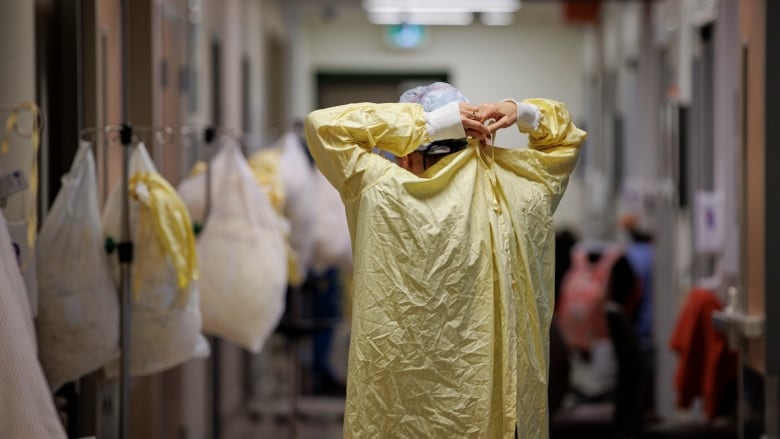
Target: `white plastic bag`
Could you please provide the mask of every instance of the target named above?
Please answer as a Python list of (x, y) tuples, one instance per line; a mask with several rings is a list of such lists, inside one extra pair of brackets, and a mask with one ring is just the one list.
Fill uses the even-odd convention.
[(40, 361), (53, 390), (101, 367), (118, 356), (119, 326), (119, 302), (106, 253), (98, 203), (94, 160), (90, 145), (84, 142), (80, 147), (69, 172), (62, 179), (62, 187), (42, 225), (37, 242), (39, 313), (36, 321)]
[(177, 188), (177, 192), (187, 207), (193, 224), (202, 227), (205, 221), (206, 213), (206, 200), (207, 178), (208, 166), (203, 162), (197, 162), (193, 169), (193, 172), (187, 177), (183, 179)]
[(283, 183), (285, 195), (284, 213), (286, 218), (290, 221), (290, 234), (289, 241), (297, 256), (298, 271), (304, 280), (310, 266), (315, 240), (315, 199), (314, 186), (315, 168), (307, 158), (297, 133), (291, 132), (284, 135), (279, 142), (282, 152), (280, 163), (280, 172)]
[[(130, 189), (130, 232), (134, 250), (134, 256), (131, 267), (132, 291), (130, 353), (130, 371), (133, 376), (155, 373), (178, 365), (191, 359), (208, 356), (209, 350), (207, 342), (200, 332), (202, 325), (199, 304), (198, 284), (193, 273), (184, 276), (177, 267), (178, 258), (194, 257), (195, 248), (188, 243), (172, 241), (167, 237), (160, 234), (152, 219), (147, 204), (154, 201), (148, 185), (141, 183)], [(121, 184), (117, 184), (110, 195), (103, 212), (103, 223), (105, 236), (118, 243), (121, 239), (122, 201)], [(130, 164), (131, 180), (145, 176), (153, 176), (161, 180), (143, 144), (139, 144), (133, 152)], [(166, 195), (171, 197), (171, 201), (180, 205), (179, 209), (165, 206), (181, 223), (191, 235), (191, 222), (188, 212), (173, 188), (166, 186)], [(119, 280), (120, 265), (117, 256), (112, 253), (111, 263), (117, 284)], [(117, 373), (117, 366), (114, 362), (106, 369), (110, 376)], [(177, 247), (178, 252), (168, 252), (171, 246)]]
[(0, 435), (5, 439), (38, 439), (65, 438), (66, 436), (56, 412), (52, 396), (37, 357), (37, 349), (32, 318), (29, 313), (29, 305), (16, 257), (4, 217), (0, 210), (0, 352), (4, 353), (0, 366)]
[(224, 338), (256, 353), (277, 325), (284, 309), (287, 275), (287, 259), (283, 226), (267, 198), (255, 181), (246, 161), (235, 144), (226, 143), (218, 152), (212, 163), (212, 202), (209, 215), (198, 241), (198, 252), (201, 276), (201, 309), (204, 321), (204, 331)]
[(313, 270), (320, 272), (335, 267), (350, 271), (352, 267), (352, 258), (351, 239), (346, 218), (344, 205), (339, 194), (326, 178), (317, 170), (314, 178), (316, 215), (314, 252), (312, 260)]

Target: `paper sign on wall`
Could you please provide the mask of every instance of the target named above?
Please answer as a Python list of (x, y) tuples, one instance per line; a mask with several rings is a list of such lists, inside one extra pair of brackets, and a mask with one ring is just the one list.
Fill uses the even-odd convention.
[(694, 237), (695, 251), (698, 253), (721, 253), (724, 247), (725, 235), (724, 207), (725, 201), (723, 193), (720, 191), (713, 192), (701, 191), (695, 194), (694, 205)]

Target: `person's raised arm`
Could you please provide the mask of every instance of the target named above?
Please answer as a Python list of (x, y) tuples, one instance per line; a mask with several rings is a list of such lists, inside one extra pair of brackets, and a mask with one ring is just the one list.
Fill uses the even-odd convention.
[(390, 103), (386, 104), (364, 103), (357, 103), (315, 110), (305, 118), (305, 129), (308, 146), (319, 168), (324, 175), (343, 196), (347, 197), (358, 194), (375, 177), (370, 170), (385, 159), (371, 151), (375, 147), (403, 155), (413, 150), (427, 139), (422, 107), (415, 104)]
[(480, 116), (482, 120), (495, 119), (488, 127), (491, 133), (514, 124), (520, 131), (528, 134), (530, 150), (534, 151), (533, 157), (540, 176), (551, 186), (551, 192), (560, 193), (565, 187), (566, 180), (576, 164), (579, 147), (587, 137), (587, 133), (574, 125), (565, 104), (553, 100), (543, 99), (527, 99), (521, 102), (508, 99), (498, 103), (480, 105)]
[(420, 104), (406, 103), (361, 103), (338, 106), (313, 111), (306, 117), (305, 124), (307, 142), (320, 170), (343, 196), (349, 197), (356, 194), (379, 177), (381, 172), (371, 172), (377, 163), (387, 164), (383, 159), (371, 151), (375, 147), (400, 157), (415, 151), (420, 145), (437, 140), (466, 137), (466, 128), (473, 137), (483, 135), (486, 131), (479, 121), (473, 118), (478, 108), (467, 104), (453, 102), (426, 114)]
[(488, 130), (493, 134), (499, 129), (516, 124), (521, 132), (529, 134), (529, 147), (538, 150), (563, 147), (564, 148), (578, 147), (588, 135), (574, 125), (565, 104), (552, 100), (536, 98), (522, 101), (506, 100), (498, 103), (484, 104), (480, 105), (479, 114), (483, 121), (493, 119), (494, 121), (488, 125)]

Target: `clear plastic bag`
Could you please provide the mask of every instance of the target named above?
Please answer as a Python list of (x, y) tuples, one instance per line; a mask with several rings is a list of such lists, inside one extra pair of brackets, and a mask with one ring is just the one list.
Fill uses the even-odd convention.
[(204, 223), (206, 215), (206, 195), (207, 183), (206, 174), (208, 170), (208, 166), (205, 162), (199, 161), (193, 167), (189, 176), (182, 181), (177, 188), (177, 192), (187, 207), (193, 224), (197, 227), (202, 227)]
[(97, 193), (94, 158), (89, 144), (84, 143), (80, 147), (69, 172), (62, 179), (62, 187), (42, 225), (37, 242), (39, 313), (36, 321), (40, 360), (51, 387), (56, 390), (62, 385), (98, 369), (118, 356), (119, 326), (119, 302), (105, 250)]
[(344, 205), (338, 192), (318, 170), (314, 178), (315, 206), (316, 211), (315, 234), (315, 242), (312, 260), (313, 270), (320, 272), (335, 267), (350, 271), (352, 267), (352, 255), (351, 240)]
[[(258, 352), (279, 321), (283, 312), (287, 278), (287, 257), (284, 237), (284, 227), (267, 198), (255, 181), (246, 161), (235, 144), (225, 143), (212, 161), (212, 202), (207, 220), (198, 240), (198, 253), (201, 277), (201, 306), (204, 322), (204, 331), (235, 343), (253, 352)], [(198, 197), (197, 191), (182, 191), (185, 204), (197, 206), (202, 204), (203, 193)], [(201, 183), (183, 182), (201, 187)]]
[(296, 133), (290, 132), (283, 136), (279, 142), (282, 152), (279, 166), (285, 194), (284, 214), (290, 223), (290, 245), (296, 253), (297, 270), (303, 281), (309, 269), (315, 242), (315, 200), (314, 185), (315, 169), (306, 156), (301, 141)]
[[(208, 344), (201, 333), (202, 324), (199, 306), (199, 290), (196, 276), (197, 264), (189, 214), (175, 190), (161, 179), (143, 143), (134, 149), (130, 164), (130, 233), (134, 248), (134, 257), (131, 267), (132, 291), (130, 353), (130, 374), (135, 375), (151, 374), (176, 366), (191, 359), (209, 356)], [(106, 237), (118, 243), (121, 238), (122, 202), (121, 184), (117, 184), (110, 195), (103, 212), (103, 224)], [(179, 222), (166, 229), (179, 233), (172, 237), (160, 232), (160, 221), (171, 220)], [(110, 258), (117, 285), (119, 280), (120, 264), (115, 254)], [(189, 267), (190, 272), (183, 272), (181, 265), (189, 261), (194, 262), (196, 267)], [(107, 369), (109, 376), (117, 373), (117, 365), (113, 362)], [(166, 204), (158, 204), (157, 196), (165, 198)]]

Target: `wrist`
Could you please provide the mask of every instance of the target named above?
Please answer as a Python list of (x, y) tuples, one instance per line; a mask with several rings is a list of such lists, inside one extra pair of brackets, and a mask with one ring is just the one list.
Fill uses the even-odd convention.
[(431, 112), (425, 113), (426, 128), (432, 141), (450, 139), (455, 139), (467, 137), (461, 121), (459, 102), (451, 102)]
[(517, 118), (516, 123), (519, 129), (523, 132), (532, 132), (538, 129), (541, 119), (541, 110), (536, 106), (526, 102), (522, 102), (512, 99), (505, 99), (501, 102), (511, 102), (515, 104), (517, 109)]

